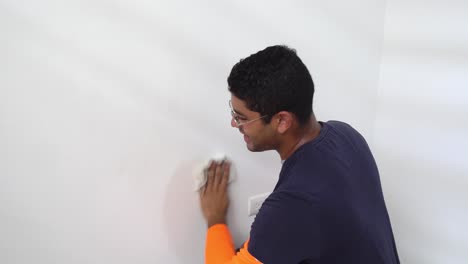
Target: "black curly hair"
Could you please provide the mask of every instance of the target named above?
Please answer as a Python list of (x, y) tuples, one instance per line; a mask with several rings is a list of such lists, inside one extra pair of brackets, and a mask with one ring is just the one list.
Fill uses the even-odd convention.
[(314, 84), (311, 76), (307, 68), (297, 55), (295, 50), (283, 45), (277, 45), (268, 47), (240, 61), (234, 65), (228, 78), (229, 91), (235, 96), (246, 102), (248, 108), (253, 111), (258, 112), (262, 115), (268, 115), (263, 119), (266, 124), (270, 122), (273, 115), (281, 111), (287, 111), (293, 113), (297, 118), (300, 124), (305, 124), (310, 118), (312, 111), (312, 105), (314, 90)]

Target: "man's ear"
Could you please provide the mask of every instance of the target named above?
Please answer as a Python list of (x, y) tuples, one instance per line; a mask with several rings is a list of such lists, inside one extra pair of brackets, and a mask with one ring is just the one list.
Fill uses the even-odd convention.
[(282, 112), (278, 112), (275, 116), (274, 122), (277, 122), (276, 128), (278, 133), (283, 134), (287, 132), (292, 126), (294, 121), (294, 117), (292, 113), (285, 111), (280, 111)]

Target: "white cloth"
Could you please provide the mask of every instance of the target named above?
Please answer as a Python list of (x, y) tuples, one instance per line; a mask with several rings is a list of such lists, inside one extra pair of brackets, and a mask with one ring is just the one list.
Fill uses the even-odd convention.
[[(228, 160), (225, 155), (217, 155), (212, 158), (199, 163), (193, 168), (194, 186), (194, 191), (198, 191), (206, 184), (207, 180), (207, 172), (209, 164), (211, 160), (217, 161)], [(236, 175), (234, 167), (232, 163), (231, 162), (230, 174), (228, 182), (229, 183), (233, 182), (236, 178)]]

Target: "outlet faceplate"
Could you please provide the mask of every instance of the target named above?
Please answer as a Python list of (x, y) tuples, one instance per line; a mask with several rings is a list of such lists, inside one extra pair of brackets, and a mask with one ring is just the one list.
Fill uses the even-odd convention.
[(262, 205), (265, 200), (270, 194), (271, 193), (262, 193), (264, 194), (259, 194), (248, 198), (248, 216), (252, 216), (257, 214)]

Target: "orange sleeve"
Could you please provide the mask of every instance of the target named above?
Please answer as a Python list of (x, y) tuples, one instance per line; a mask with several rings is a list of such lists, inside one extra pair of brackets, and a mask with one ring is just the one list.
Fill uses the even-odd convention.
[(234, 248), (231, 235), (228, 228), (225, 224), (218, 224), (209, 228), (207, 234), (206, 246), (205, 253), (205, 264), (261, 264), (261, 262), (259, 261), (248, 252), (248, 240), (244, 245), (244, 246), (236, 256)]

